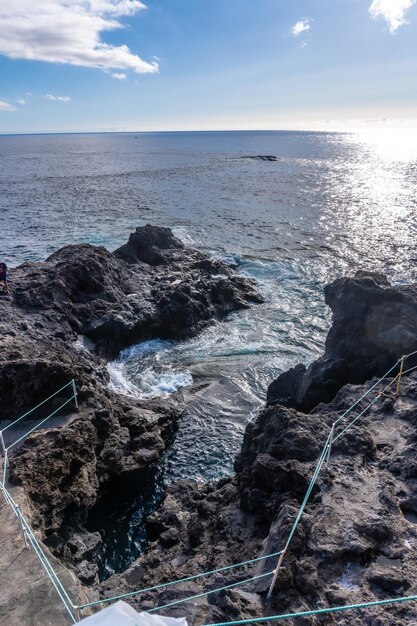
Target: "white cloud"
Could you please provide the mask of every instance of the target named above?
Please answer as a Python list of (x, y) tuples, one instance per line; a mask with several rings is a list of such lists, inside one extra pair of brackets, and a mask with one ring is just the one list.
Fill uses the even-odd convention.
[(119, 18), (130, 16), (147, 7), (139, 0), (0, 0), (0, 53), (12, 59), (32, 60), (96, 68), (105, 70), (114, 69), (132, 70), (138, 73), (152, 73), (158, 71), (158, 65), (155, 61), (148, 63), (135, 54), (125, 45), (111, 45), (101, 40), (101, 33), (124, 27)]
[(291, 33), (296, 37), (300, 35), (302, 33), (310, 30), (311, 28), (311, 20), (307, 19), (304, 19), (299, 21), (295, 23), (291, 29)]
[(19, 97), (16, 101), (17, 103), (21, 105), (25, 105), (27, 104), (27, 100), (22, 97)]
[(47, 100), (63, 102), (68, 102), (72, 99), (68, 96), (57, 96), (50, 94), (46, 94), (41, 97)]
[(16, 110), (14, 106), (13, 106), (7, 102), (0, 100), (0, 111), (12, 111)]
[(373, 0), (369, 10), (370, 15), (374, 19), (383, 18), (388, 24), (390, 32), (394, 34), (399, 27), (407, 23), (405, 17), (407, 11), (417, 0)]
[(123, 73), (113, 73), (112, 72), (111, 77), (118, 80), (125, 80), (127, 79), (127, 75)]

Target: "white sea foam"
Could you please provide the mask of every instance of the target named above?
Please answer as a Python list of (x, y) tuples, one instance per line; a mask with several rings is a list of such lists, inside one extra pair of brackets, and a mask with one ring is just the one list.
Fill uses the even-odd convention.
[(174, 367), (169, 363), (160, 363), (160, 357), (171, 348), (172, 342), (157, 339), (143, 342), (122, 351), (117, 360), (107, 364), (110, 377), (109, 387), (118, 392), (140, 399), (148, 399), (156, 397), (166, 397), (179, 389), (192, 383), (192, 374), (187, 370), (182, 370)]
[(193, 238), (188, 230), (185, 226), (176, 226), (171, 229), (174, 235), (184, 243), (185, 245), (194, 247), (197, 245), (197, 241)]

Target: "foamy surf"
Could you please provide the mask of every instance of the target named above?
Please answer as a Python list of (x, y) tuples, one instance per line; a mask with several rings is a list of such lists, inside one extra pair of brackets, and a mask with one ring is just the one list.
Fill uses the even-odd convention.
[(161, 356), (172, 348), (172, 342), (156, 339), (139, 343), (121, 352), (118, 359), (108, 364), (108, 369), (110, 376), (110, 381), (109, 385), (114, 391), (140, 399), (149, 399), (157, 397), (166, 397), (183, 387), (191, 385), (193, 381), (191, 372), (173, 367), (170, 363), (161, 361)]

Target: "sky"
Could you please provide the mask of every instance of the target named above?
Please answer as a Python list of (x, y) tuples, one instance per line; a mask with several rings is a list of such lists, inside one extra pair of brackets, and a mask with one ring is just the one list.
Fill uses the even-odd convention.
[(282, 129), (417, 128), (417, 0), (146, 0), (0, 0), (0, 133), (39, 132)]

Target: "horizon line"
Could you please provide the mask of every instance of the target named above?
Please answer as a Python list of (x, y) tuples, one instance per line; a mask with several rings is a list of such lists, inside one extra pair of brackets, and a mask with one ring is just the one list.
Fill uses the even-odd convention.
[(70, 135), (111, 134), (136, 134), (140, 135), (147, 134), (185, 134), (200, 133), (204, 134), (215, 133), (270, 133), (275, 132), (283, 133), (287, 132), (296, 133), (306, 133), (310, 132), (319, 133), (333, 133), (342, 134), (352, 133), (367, 130), (372, 131), (391, 130), (416, 130), (415, 126), (407, 126), (371, 127), (358, 127), (340, 128), (320, 128), (308, 127), (303, 129), (297, 128), (243, 129), (214, 129), (152, 130), (66, 130), (40, 131), (0, 131), (0, 137), (17, 136), (63, 135)]

